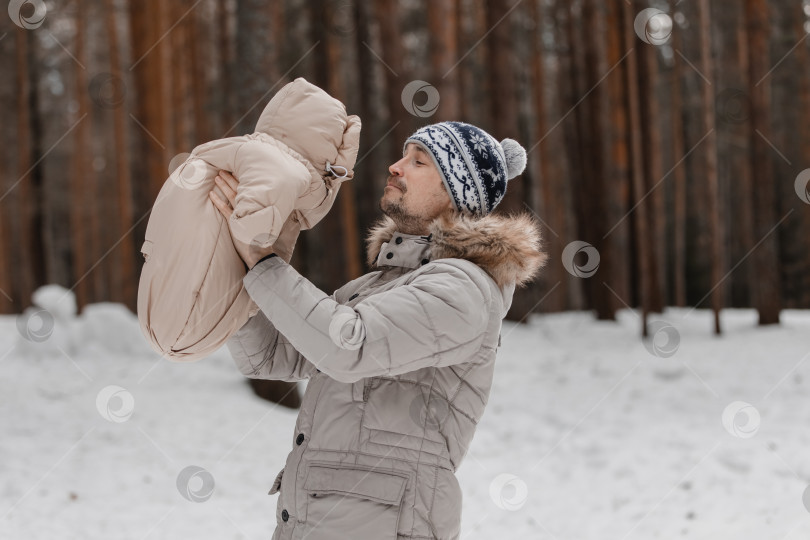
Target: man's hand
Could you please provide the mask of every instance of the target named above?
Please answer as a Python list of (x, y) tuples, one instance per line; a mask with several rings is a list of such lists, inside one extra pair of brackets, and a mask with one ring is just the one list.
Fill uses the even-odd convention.
[[(238, 180), (228, 171), (220, 170), (215, 180), (216, 184), (226, 197), (228, 201), (224, 201), (213, 190), (209, 192), (209, 197), (215, 206), (225, 218), (230, 230), (230, 219), (234, 209), (235, 200), (238, 184)], [(232, 237), (233, 242), (240, 256), (250, 269), (263, 257), (273, 253), (273, 248), (259, 248), (255, 245), (246, 246)]]

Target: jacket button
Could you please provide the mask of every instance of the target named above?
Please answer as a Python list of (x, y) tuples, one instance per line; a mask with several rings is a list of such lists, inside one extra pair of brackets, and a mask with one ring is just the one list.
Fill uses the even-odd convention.
[(283, 509), (281, 513), (281, 517), (284, 522), (287, 522), (289, 518), (289, 514), (287, 510), (285, 509)]
[(305, 438), (304, 434), (302, 433), (301, 433), (297, 436), (296, 440), (296, 444), (298, 445), (301, 445)]
[(424, 265), (428, 263), (429, 261), (430, 260), (426, 258), (421, 260), (421, 264)]
[(393, 253), (391, 252), (389, 252), (386, 254), (386, 258), (389, 259), (393, 258)]
[(396, 244), (401, 244), (403, 240), (402, 237), (397, 237), (395, 241)]
[(349, 301), (350, 301), (359, 296), (359, 293), (354, 293), (356, 294), (351, 295), (349, 299)]

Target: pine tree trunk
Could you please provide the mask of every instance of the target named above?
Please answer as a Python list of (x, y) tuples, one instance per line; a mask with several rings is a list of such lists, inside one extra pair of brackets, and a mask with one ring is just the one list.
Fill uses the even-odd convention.
[(771, 138), (770, 117), (770, 79), (766, 76), (771, 68), (769, 57), (769, 23), (768, 2), (764, 0), (746, 0), (746, 25), (748, 32), (749, 54), (749, 82), (751, 90), (751, 139), (752, 143), (751, 164), (753, 175), (754, 233), (759, 244), (751, 254), (753, 269), (751, 286), (754, 293), (754, 304), (759, 313), (759, 325), (778, 324), (781, 302), (781, 292), (777, 240), (773, 230), (777, 223), (775, 212), (776, 204), (771, 149), (766, 140)]
[[(677, 162), (683, 158), (685, 152), (684, 139), (682, 86), (683, 60), (676, 54), (671, 72), (670, 84), (672, 88), (671, 119), (673, 150), (673, 159), (676, 163), (672, 181), (674, 185), (673, 210), (673, 258), (672, 263), (673, 289), (672, 296), (674, 306), (686, 306), (686, 206), (686, 164)], [(674, 28), (672, 45), (675, 50), (681, 50), (681, 28)], [(678, 0), (673, 0), (672, 9), (676, 8)]]
[[(804, 200), (799, 200), (793, 203), (800, 208), (794, 213), (798, 222), (797, 231), (803, 231), (803, 238), (797, 241), (799, 255), (797, 259), (794, 273), (796, 281), (794, 287), (796, 292), (795, 308), (810, 309), (810, 254), (810, 237), (807, 233), (810, 229), (810, 210)], [(799, 120), (797, 124), (800, 156), (810, 156), (810, 44), (806, 39), (795, 51), (798, 68), (794, 75), (798, 78), (799, 96)], [(807, 19), (800, 4), (796, 3), (793, 15), (796, 27), (796, 35), (803, 35)], [(810, 164), (804, 163), (803, 168), (809, 168)]]
[[(583, 32), (585, 81), (582, 94), (585, 98), (579, 106), (582, 110), (580, 127), (585, 144), (583, 156), (588, 161), (588, 169), (581, 180), (582, 184), (580, 203), (582, 209), (580, 226), (586, 240), (593, 244), (600, 254), (614, 253), (610, 237), (603, 234), (606, 230), (607, 192), (614, 190), (613, 179), (608, 177), (608, 166), (612, 150), (611, 139), (610, 82), (621, 77), (621, 71), (609, 70), (614, 66), (608, 65), (606, 50), (608, 46), (605, 3), (600, 0), (586, 0), (583, 9), (583, 24), (588, 32)], [(598, 320), (614, 320), (619, 301), (605, 284), (613, 283), (614, 256), (601, 258), (598, 273), (585, 281)]]
[[(624, 302), (631, 302), (630, 286), (630, 227), (631, 221), (623, 219), (630, 207), (629, 203), (631, 188), (630, 171), (629, 124), (626, 82), (626, 55), (630, 48), (624, 42), (621, 5), (624, 0), (611, 0), (606, 3), (607, 51), (607, 66), (616, 68), (604, 81), (608, 95), (606, 135), (608, 139), (607, 167), (603, 195), (604, 226), (605, 249), (612, 255), (603, 260), (607, 270), (605, 277), (610, 279), (609, 285)], [(610, 292), (609, 300), (612, 313), (625, 306)]]
[[(627, 57), (627, 80), (631, 149), (631, 160), (633, 204), (639, 203), (644, 195), (644, 162), (643, 158), (641, 110), (640, 109), (637, 60), (640, 56), (637, 48), (646, 45), (637, 42), (633, 27), (634, 13), (631, 6), (623, 4), (625, 37), (627, 43), (635, 43), (636, 50)], [(638, 297), (641, 313), (642, 337), (648, 337), (647, 323), (651, 294), (651, 275), (649, 251), (649, 236), (647, 210), (646, 204), (642, 202), (635, 209), (631, 215), (635, 233), (636, 257), (636, 266), (640, 284)]]
[(31, 128), (31, 107), (30, 102), (32, 93), (30, 67), (31, 54), (29, 50), (32, 45), (29, 31), (14, 28), (14, 37), (16, 42), (17, 75), (16, 79), (17, 91), (17, 173), (13, 184), (6, 190), (5, 199), (11, 217), (10, 233), (13, 256), (8, 258), (14, 261), (10, 272), (12, 277), (14, 305), (15, 311), (19, 312), (30, 304), (35, 285), (33, 277), (30, 247), (31, 243), (31, 186), (33, 179), (33, 148)]
[[(236, 110), (237, 118), (241, 118), (236, 127), (229, 135), (242, 135), (254, 132), (256, 123), (270, 96), (268, 92), (278, 79), (277, 66), (274, 61), (275, 37), (268, 29), (272, 27), (271, 13), (264, 0), (241, 0), (237, 2), (236, 17), (237, 24), (236, 41), (237, 68), (233, 75), (235, 84), (233, 90), (236, 97)], [(280, 85), (274, 89), (279, 90)]]
[(432, 80), (440, 95), (440, 99), (436, 113), (432, 121), (458, 120), (459, 116), (458, 66), (453, 66), (459, 59), (459, 54), (457, 49), (458, 37), (458, 31), (457, 27), (459, 0), (438, 0), (432, 2), (426, 14), (431, 44), (430, 51), (432, 74)]
[[(141, 180), (134, 185), (139, 187), (143, 184), (139, 206), (149, 208), (153, 205), (162, 186), (169, 174), (169, 164), (173, 155), (169, 153), (173, 145), (171, 132), (171, 100), (170, 75), (172, 70), (169, 58), (169, 44), (160, 38), (167, 30), (167, 5), (157, 0), (130, 3), (130, 16), (133, 65), (130, 69), (135, 83), (135, 102), (132, 131), (135, 135), (134, 151), (140, 158), (135, 161), (134, 177)], [(146, 226), (144, 221), (137, 237), (143, 238)]]
[[(486, 3), (487, 26), (492, 30), (486, 41), (489, 71), (489, 75), (486, 79), (491, 86), (489, 100), (492, 122), (491, 134), (498, 140), (508, 137), (516, 138), (518, 126), (517, 98), (514, 80), (516, 75), (512, 65), (512, 45), (511, 14), (507, 15), (512, 3), (507, 0), (493, 0)], [(523, 209), (524, 196), (527, 190), (522, 177), (518, 177), (509, 181), (507, 192), (498, 207), (500, 212), (519, 211)]]
[[(7, 314), (17, 312), (15, 299), (17, 295), (14, 283), (13, 266), (14, 243), (12, 210), (14, 203), (13, 185), (21, 171), (17, 172), (12, 149), (20, 151), (19, 143), (20, 139), (19, 127), (16, 116), (19, 112), (15, 109), (3, 113), (5, 121), (0, 126), (0, 253), (5, 254), (0, 260), (0, 314)], [(20, 68), (17, 57), (19, 53), (15, 35), (6, 35), (5, 39), (0, 39), (0, 72), (16, 74), (0, 79), (0, 101), (8, 100), (12, 103), (19, 99), (22, 79), (19, 74)], [(26, 33), (20, 29), (14, 31)]]
[[(134, 237), (131, 228), (134, 223), (133, 194), (130, 164), (130, 150), (127, 134), (127, 115), (125, 103), (118, 103), (112, 111), (113, 121), (113, 138), (117, 195), (117, 237), (122, 240), (116, 249), (115, 265), (112, 273), (113, 283), (111, 300), (124, 303), (135, 313), (137, 309), (137, 284)], [(120, 69), (121, 62), (118, 31), (113, 0), (104, 0), (109, 50), (110, 72), (117, 82), (112, 84), (124, 84), (123, 74)]]
[(355, 17), (357, 30), (354, 34), (358, 65), (374, 67), (358, 75), (357, 90), (360, 96), (358, 113), (363, 122), (358, 160), (362, 159), (355, 168), (355, 177), (351, 180), (357, 193), (362, 195), (357, 199), (360, 230), (364, 232), (379, 216), (378, 201), (383, 189), (382, 184), (385, 178), (385, 172), (388, 165), (388, 148), (384, 144), (373, 146), (389, 128), (381, 118), (378, 109), (375, 105), (378, 96), (382, 94), (382, 70), (386, 69), (373, 55), (367, 44), (373, 48), (371, 32), (371, 11), (373, 6), (363, 2), (355, 2)]
[[(663, 289), (665, 281), (664, 273), (663, 250), (665, 243), (665, 214), (664, 199), (665, 189), (661, 183), (664, 173), (662, 163), (658, 79), (658, 48), (638, 40), (636, 51), (638, 60), (639, 92), (641, 103), (642, 152), (644, 169), (643, 178), (643, 201), (637, 210), (644, 206), (646, 217), (645, 222), (647, 243), (645, 250), (649, 259), (647, 263), (649, 271), (648, 310), (660, 314), (664, 307), (664, 296)], [(647, 3), (637, 0), (635, 4), (637, 12), (646, 7)]]
[(170, 21), (179, 21), (166, 38), (169, 44), (172, 58), (172, 68), (170, 80), (171, 96), (171, 127), (173, 131), (173, 144), (171, 148), (171, 156), (181, 153), (190, 153), (193, 148), (191, 137), (191, 116), (189, 112), (193, 103), (190, 80), (191, 51), (187, 37), (188, 22), (193, 14), (183, 15), (187, 9), (185, 5), (188, 0), (177, 0), (166, 3), (169, 9), (168, 14)]
[[(551, 127), (549, 108), (547, 96), (549, 83), (554, 78), (548, 76), (542, 26), (545, 14), (538, 2), (533, 0), (530, 4), (531, 16), (535, 23), (533, 46), (533, 54), (531, 59), (533, 80), (532, 80), (535, 125), (534, 130), (538, 141), (533, 148), (527, 148), (529, 165), (535, 172), (537, 197), (533, 197), (533, 207), (540, 209), (541, 217), (548, 225), (543, 231), (545, 252), (560, 253), (563, 248), (558, 230), (562, 229), (562, 213), (565, 207), (564, 194), (558, 185), (560, 179), (555, 172), (555, 162), (560, 159), (551, 151), (555, 134), (546, 135)], [(563, 266), (559, 264), (550, 264), (545, 269), (542, 278), (546, 295), (553, 286), (554, 290), (543, 302), (543, 311), (563, 311), (565, 306), (568, 276)]]
[(388, 134), (390, 153), (389, 159), (399, 159), (402, 154), (402, 145), (411, 132), (412, 121), (409, 112), (403, 107), (401, 94), (406, 84), (410, 81), (410, 77), (405, 71), (403, 60), (405, 53), (400, 29), (401, 23), (397, 0), (380, 0), (374, 4), (375, 14), (380, 26), (380, 36), (382, 48), (381, 58), (386, 64), (384, 72), (385, 84), (385, 97), (386, 107), (390, 115), (390, 127), (392, 131)]
[[(489, 74), (488, 78), (490, 94), (488, 98), (491, 112), (492, 128), (489, 132), (498, 140), (508, 137), (517, 138), (518, 126), (517, 96), (515, 89), (515, 74), (512, 63), (512, 45), (511, 12), (512, 2), (505, 0), (493, 0), (486, 3), (487, 26), (491, 31), (486, 41)], [(526, 175), (520, 175), (508, 181), (507, 192), (495, 211), (502, 214), (524, 211), (525, 194), (530, 191), (526, 183)], [(530, 295), (517, 293), (506, 317), (509, 320), (525, 321), (534, 304)]]
[[(714, 315), (714, 331), (718, 336), (721, 332), (720, 323), (720, 311), (723, 305), (722, 267), (725, 259), (723, 245), (724, 232), (722, 226), (717, 165), (717, 136), (715, 126), (715, 99), (713, 87), (707, 82), (703, 87), (702, 93), (703, 109), (703, 131), (709, 134), (703, 144), (702, 149), (705, 153), (705, 175), (707, 198), (710, 215), (709, 219), (711, 240), (711, 280), (712, 284), (711, 303)], [(714, 69), (711, 53), (711, 20), (709, 0), (699, 0), (701, 57), (701, 72), (710, 80), (714, 79)]]
[[(230, 30), (230, 13), (228, 9), (229, 0), (216, 0), (216, 19), (220, 23), (215, 25), (217, 32), (217, 47), (219, 67), (222, 73), (221, 79), (225, 81), (234, 81), (234, 63), (235, 57), (233, 39)], [(223, 86), (220, 82), (214, 89), (220, 105), (221, 127), (218, 131), (218, 136), (223, 137), (229, 135), (232, 131), (232, 127), (237, 118), (234, 111), (234, 97), (236, 93), (235, 89)]]
[(202, 21), (195, 8), (188, 14), (186, 23), (188, 35), (189, 66), (191, 82), (192, 124), (193, 128), (190, 143), (192, 147), (216, 137), (211, 127), (212, 123), (205, 111), (205, 104), (208, 98), (207, 93), (208, 89), (206, 71), (209, 66), (209, 60), (202, 45), (211, 38), (200, 31)]
[[(748, 83), (750, 68), (750, 54), (744, 4), (740, 15), (742, 20), (736, 36), (739, 49), (738, 61), (741, 74), (741, 87), (746, 89), (744, 106), (740, 111), (745, 120), (740, 123), (736, 136), (739, 140), (737, 144), (741, 158), (737, 160), (740, 164), (738, 168), (733, 168), (730, 174), (737, 186), (735, 192), (736, 213), (739, 217), (734, 221), (736, 244), (735, 263), (751, 253), (756, 243), (754, 224), (754, 179), (751, 167), (752, 143), (753, 143), (751, 121), (751, 90)], [(755, 306), (754, 269), (750, 255), (745, 264), (740, 265), (732, 276), (740, 273), (746, 280), (741, 286), (746, 292), (744, 305), (748, 307)]]
[[(570, 207), (568, 230), (560, 233), (566, 244), (574, 239), (582, 239), (579, 230), (581, 222), (579, 211), (581, 207), (577, 202), (577, 187), (575, 181), (585, 176), (584, 163), (581, 158), (583, 151), (580, 126), (581, 122), (576, 104), (586, 90), (581, 90), (582, 86), (577, 75), (581, 72), (581, 40), (576, 30), (582, 26), (574, 16), (574, 12), (568, 2), (561, 0), (555, 4), (556, 18), (559, 22), (558, 46), (558, 60), (559, 70), (557, 78), (558, 84), (560, 117), (557, 121), (557, 129), (563, 132), (562, 150), (565, 155), (567, 194)], [(580, 277), (567, 278), (570, 285), (568, 297), (568, 309), (583, 309), (587, 307), (583, 282)]]
[(772, 132), (768, 136), (774, 148), (772, 155), (778, 217), (788, 215), (773, 234), (777, 239), (783, 309), (798, 309), (800, 299), (806, 289), (801, 286), (807, 279), (809, 250), (807, 242), (808, 233), (807, 220), (802, 218), (810, 209), (797, 195), (794, 182), (800, 170), (808, 168), (808, 154), (802, 152), (802, 142), (801, 131), (807, 129), (802, 124), (802, 80), (808, 77), (806, 65), (802, 66), (802, 54), (806, 55), (807, 39), (801, 24), (797, 24), (796, 20), (807, 21), (799, 3), (771, 2), (770, 37), (770, 62), (772, 71), (768, 77), (771, 87), (771, 120)]
[[(88, 155), (90, 151), (90, 138), (89, 131), (90, 123), (87, 93), (88, 84), (86, 70), (76, 68), (76, 91), (79, 123), (75, 130), (76, 135), (73, 156), (73, 166), (71, 182), (71, 227), (72, 233), (73, 273), (72, 279), (75, 289), (78, 314), (82, 312), (84, 306), (96, 299), (91, 296), (90, 282), (87, 278), (88, 257), (93, 254), (92, 248), (88, 251), (88, 210), (94, 211), (94, 197), (90, 196), (92, 185), (90, 167), (88, 163)], [(85, 28), (83, 4), (77, 4), (76, 23), (75, 56), (80, 63), (85, 64)]]
[[(311, 257), (311, 269), (315, 275), (317, 284), (325, 290), (335, 290), (351, 278), (349, 272), (359, 272), (360, 264), (357, 243), (357, 226), (355, 222), (352, 231), (347, 230), (347, 220), (354, 219), (353, 200), (343, 201), (342, 198), (352, 198), (351, 179), (342, 184), (333, 208), (318, 225), (314, 234), (309, 234), (307, 239)], [(333, 6), (326, 0), (313, 0), (307, 4), (312, 24), (309, 30), (312, 43), (320, 40), (319, 44), (313, 52), (314, 70), (311, 81), (338, 99), (345, 100), (345, 93), (339, 69), (340, 52), (329, 49), (339, 47), (333, 15)], [(352, 216), (346, 216), (345, 206), (348, 202)], [(345, 243), (348, 237), (353, 244), (349, 250)]]
[[(361, 242), (359, 236), (355, 202), (354, 180), (343, 181), (340, 186), (337, 202), (339, 206), (340, 234), (345, 263), (343, 275), (343, 282), (362, 276), (362, 267)], [(323, 45), (327, 55), (327, 91), (334, 97), (340, 100), (345, 104), (348, 100), (348, 92), (340, 69), (343, 45), (343, 37), (337, 32), (325, 32)], [(333, 11), (336, 5), (329, 3), (324, 6), (329, 19), (334, 21), (338, 14)]]

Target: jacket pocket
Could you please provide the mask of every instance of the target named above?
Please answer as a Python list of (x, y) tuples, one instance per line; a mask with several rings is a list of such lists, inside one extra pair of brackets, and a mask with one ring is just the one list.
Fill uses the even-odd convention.
[(268, 494), (271, 495), (279, 492), (284, 471), (284, 467), (277, 475)]
[(309, 467), (303, 488), (307, 498), (304, 519), (304, 536), (310, 540), (335, 540), (349, 538), (357, 539), (396, 540), (401, 505), (408, 479), (407, 474), (358, 465), (320, 464), (312, 463)]
[(445, 443), (431, 440), (426, 437), (422, 437), (386, 431), (372, 428), (368, 428), (370, 443), (384, 445), (389, 447), (404, 448), (417, 451), (423, 453), (427, 453), (442, 457), (449, 457), (449, 452)]

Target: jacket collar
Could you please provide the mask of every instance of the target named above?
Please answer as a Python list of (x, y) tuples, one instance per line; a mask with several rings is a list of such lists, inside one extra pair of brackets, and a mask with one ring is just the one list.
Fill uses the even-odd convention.
[(394, 229), (386, 241), (382, 241), (378, 249), (378, 254), (373, 264), (379, 267), (393, 266), (414, 269), (430, 261), (431, 236), (412, 235), (399, 232)]
[(528, 214), (524, 213), (513, 216), (488, 215), (482, 218), (474, 218), (455, 212), (437, 218), (429, 226), (429, 234), (425, 236), (405, 234), (397, 231), (395, 222), (385, 215), (372, 227), (367, 238), (367, 261), (372, 268), (391, 266), (417, 268), (426, 261), (444, 258), (459, 258), (469, 260), (484, 269), (500, 287), (512, 284), (519, 286), (532, 282), (547, 259), (547, 254), (540, 249), (541, 235), (539, 224)]

